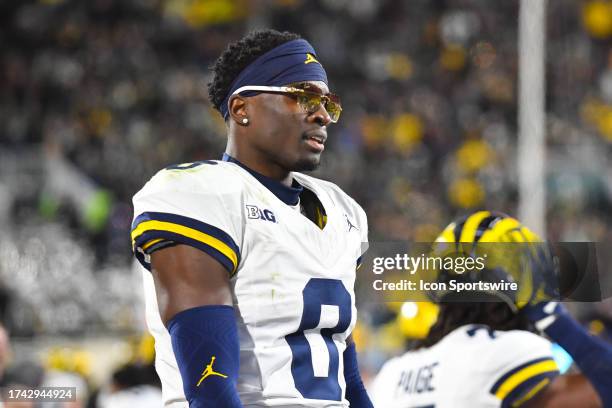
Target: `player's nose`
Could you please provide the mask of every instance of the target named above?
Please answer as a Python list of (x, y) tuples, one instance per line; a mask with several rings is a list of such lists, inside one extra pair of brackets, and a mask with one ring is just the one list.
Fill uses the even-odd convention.
[(318, 109), (314, 112), (308, 116), (308, 122), (315, 123), (321, 126), (325, 126), (329, 125), (332, 121), (331, 117), (325, 108), (323, 104), (320, 104)]

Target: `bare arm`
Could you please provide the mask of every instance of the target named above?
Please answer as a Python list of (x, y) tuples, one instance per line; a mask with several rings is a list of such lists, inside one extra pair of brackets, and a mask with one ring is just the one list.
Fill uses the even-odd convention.
[(151, 256), (152, 271), (156, 287), (159, 309), (164, 325), (179, 312), (199, 306), (210, 305), (232, 305), (232, 298), (230, 288), (228, 271), (216, 260), (205, 252), (187, 245), (178, 245), (154, 251)]
[[(151, 263), (161, 317), (170, 334), (174, 353), (183, 382), (183, 389), (190, 406), (209, 406), (238, 408), (242, 406), (236, 389), (239, 367), (239, 340), (232, 307), (232, 299), (229, 281), (229, 272), (215, 259), (201, 250), (185, 245), (177, 245), (152, 252)], [(214, 365), (214, 370), (225, 375), (214, 382), (203, 375), (202, 368), (207, 364)]]
[(571, 408), (575, 407), (590, 408), (597, 408), (603, 406), (601, 401), (597, 393), (587, 378), (580, 374), (570, 374), (556, 377), (549, 386), (548, 386), (534, 398), (527, 402), (523, 407), (528, 408)]

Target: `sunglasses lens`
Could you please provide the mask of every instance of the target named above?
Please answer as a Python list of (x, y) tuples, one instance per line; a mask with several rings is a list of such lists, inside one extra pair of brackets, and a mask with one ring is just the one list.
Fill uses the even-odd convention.
[(331, 119), (334, 123), (338, 121), (340, 114), (342, 110), (339, 102), (339, 98), (335, 95), (326, 96), (309, 93), (307, 94), (301, 94), (297, 95), (299, 104), (305, 109), (307, 113), (311, 114), (317, 111), (320, 107), (323, 104)]
[(329, 99), (325, 107), (327, 111), (331, 118), (332, 122), (336, 123), (338, 120), (340, 116), (342, 110), (341, 106), (339, 102), (335, 102), (330, 99)]
[(317, 111), (321, 105), (321, 98), (319, 95), (311, 94), (305, 94), (300, 96), (298, 100), (302, 106), (309, 114), (313, 113)]

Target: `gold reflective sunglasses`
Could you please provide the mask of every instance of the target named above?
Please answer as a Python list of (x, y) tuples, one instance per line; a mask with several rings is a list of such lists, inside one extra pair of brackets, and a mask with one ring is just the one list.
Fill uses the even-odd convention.
[[(303, 85), (298, 85), (282, 86), (278, 87), (274, 86), (243, 86), (234, 91), (232, 95), (236, 95), (248, 91), (254, 91), (268, 93), (277, 93), (286, 94), (296, 98), (298, 105), (308, 114), (312, 114), (318, 110), (323, 105), (330, 117), (333, 123), (337, 122), (342, 111), (340, 99), (337, 95), (331, 93), (327, 94), (323, 94), (306, 90), (308, 84)], [(297, 86), (305, 86), (303, 88)]]

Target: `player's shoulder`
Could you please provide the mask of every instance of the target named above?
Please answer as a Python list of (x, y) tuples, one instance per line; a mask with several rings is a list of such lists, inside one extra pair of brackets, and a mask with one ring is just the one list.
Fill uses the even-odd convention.
[(537, 343), (547, 346), (551, 343), (549, 341), (541, 336), (529, 331), (525, 330), (511, 330), (505, 331), (493, 330), (494, 333), (502, 342), (510, 344), (515, 343)]
[(520, 353), (522, 351), (531, 353), (538, 352), (545, 354), (551, 354), (551, 344), (548, 340), (541, 336), (526, 330), (509, 330), (507, 331), (493, 331), (494, 335), (498, 341), (493, 343), (501, 350), (513, 349), (515, 351)]
[(511, 330), (507, 331), (495, 331), (497, 337), (497, 341), (493, 343), (488, 358), (492, 367), (503, 367), (506, 369), (514, 369), (517, 365), (521, 366), (528, 363), (552, 360), (552, 345), (550, 341), (534, 333), (524, 330)]
[(243, 188), (243, 179), (234, 164), (222, 161), (209, 160), (178, 164), (169, 166), (159, 171), (135, 194), (134, 199), (136, 200), (141, 197), (151, 195), (181, 193), (188, 193), (206, 195), (223, 195), (237, 193)]
[(375, 378), (375, 382), (379, 385), (384, 384), (395, 379), (401, 371), (403, 371), (406, 367), (410, 367), (410, 361), (415, 353), (415, 351), (411, 351), (398, 356), (393, 357), (386, 361), (380, 368)]
[(488, 344), (483, 343), (477, 346), (477, 353), (482, 362), (478, 370), (474, 372), (473, 381), (482, 389), (487, 390), (490, 398), (501, 402), (501, 406), (514, 406), (527, 399), (532, 397), (542, 389), (542, 384), (546, 384), (559, 374), (558, 367), (553, 358), (552, 351), (552, 343), (540, 336), (525, 330), (492, 331), (490, 333)]
[(507, 330), (509, 331), (494, 330), (485, 325), (473, 324), (460, 327), (447, 336), (446, 341), (453, 342), (457, 342), (460, 336), (464, 342), (478, 343), (482, 348), (482, 352), (488, 352), (495, 355), (501, 353), (507, 356), (509, 352), (520, 354), (526, 351), (531, 352), (538, 350), (549, 351), (551, 346), (550, 342), (542, 337), (526, 330)]
[(293, 174), (297, 181), (307, 186), (310, 185), (324, 192), (337, 204), (346, 206), (361, 214), (365, 217), (365, 213), (361, 206), (349, 195), (337, 185), (335, 183), (301, 173), (294, 172)]
[[(526, 330), (510, 330), (504, 331), (494, 330), (484, 325), (468, 325), (456, 330), (448, 340), (453, 341), (457, 344), (460, 340), (458, 335), (462, 335), (466, 345), (463, 349), (467, 351), (477, 352), (483, 362), (482, 372), (488, 372), (493, 376), (514, 370), (518, 367), (529, 364), (552, 360), (552, 344), (544, 338)], [(469, 342), (474, 347), (466, 347)]]

